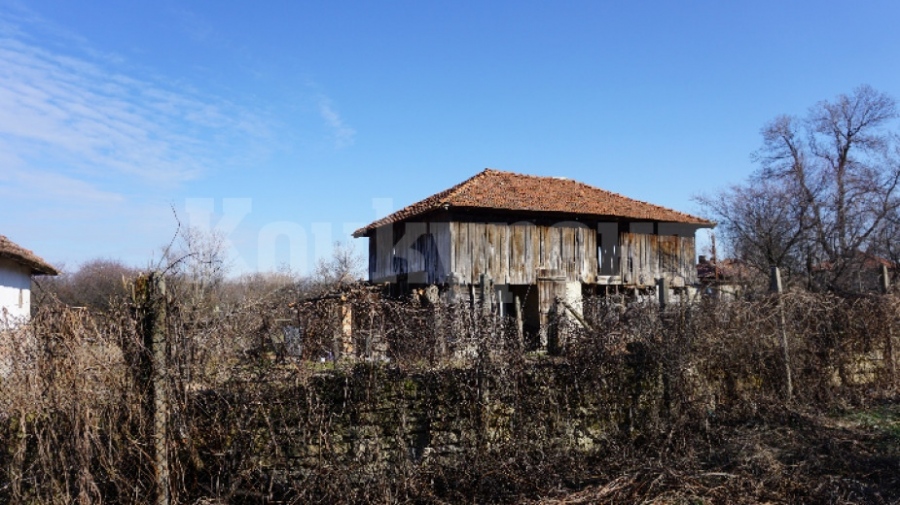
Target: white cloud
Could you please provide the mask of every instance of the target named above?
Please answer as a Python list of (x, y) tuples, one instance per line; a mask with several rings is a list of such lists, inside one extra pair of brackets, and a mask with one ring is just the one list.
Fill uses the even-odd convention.
[(5, 170), (0, 174), (0, 196), (5, 200), (34, 199), (34, 195), (40, 195), (41, 200), (48, 200), (70, 199), (79, 201), (83, 205), (97, 205), (116, 204), (124, 202), (125, 198), (119, 194), (102, 190), (85, 181), (76, 179), (60, 174), (42, 171), (24, 170), (7, 166)]
[(267, 157), (276, 140), (268, 115), (231, 97), (224, 98), (162, 74), (165, 69), (145, 69), (137, 62), (92, 48), (88, 40), (46, 20), (16, 0), (0, 0), (0, 217), (0, 233), (18, 235), (24, 243), (44, 245), (43, 253), (49, 259), (74, 264), (96, 256), (119, 257), (138, 265), (170, 238), (175, 225), (170, 206), (191, 181), (203, 179), (205, 185), (223, 170), (248, 167)]
[[(50, 237), (57, 250), (45, 249), (48, 258), (74, 264), (97, 255), (128, 258), (133, 263), (170, 239), (175, 223), (169, 206), (178, 204), (189, 187), (206, 194), (238, 193), (244, 188), (223, 189), (236, 177), (217, 177), (225, 169), (244, 169), (264, 164), (272, 152), (296, 150), (312, 137), (327, 131), (328, 140), (338, 149), (353, 145), (355, 133), (324, 93), (314, 87), (303, 87), (302, 97), (266, 94), (267, 89), (255, 89), (247, 102), (241, 94), (242, 82), (183, 82), (179, 76), (166, 75), (167, 68), (144, 68), (133, 51), (124, 56), (96, 50), (88, 39), (44, 19), (21, 4), (6, 10), (15, 0), (0, 0), (0, 213), (4, 222), (0, 231), (20, 235), (24, 243), (39, 244)], [(199, 39), (222, 36), (186, 11), (185, 28)], [(289, 128), (297, 119), (293, 105), (304, 104), (299, 131)], [(312, 124), (318, 131), (301, 130)], [(222, 91), (210, 94), (210, 87)], [(259, 105), (265, 99), (269, 107)]]
[(107, 59), (95, 57), (85, 50), (74, 56), (38, 46), (19, 34), (22, 30), (2, 30), (0, 34), (0, 128), (1, 149), (15, 149), (14, 153), (0, 153), (26, 160), (54, 158), (60, 170), (67, 170), (72, 177), (86, 176), (125, 177), (165, 186), (176, 185), (195, 178), (230, 155), (236, 158), (243, 156), (238, 147), (268, 135), (262, 122), (254, 118), (252, 113), (226, 101), (185, 91), (154, 80), (126, 75)]
[(320, 96), (318, 103), (320, 115), (331, 130), (335, 145), (335, 147), (340, 148), (348, 147), (354, 143), (355, 139), (356, 131), (352, 128), (345, 124), (338, 112), (334, 108), (328, 98)]

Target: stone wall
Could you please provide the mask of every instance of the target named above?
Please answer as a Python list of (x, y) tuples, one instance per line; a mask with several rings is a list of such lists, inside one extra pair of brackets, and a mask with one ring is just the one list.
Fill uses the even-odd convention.
[(512, 460), (530, 452), (588, 454), (624, 437), (631, 438), (658, 421), (664, 398), (660, 378), (636, 351), (619, 360), (610, 360), (603, 370), (579, 368), (579, 363), (548, 358), (515, 366), (492, 366), (407, 372), (386, 365), (361, 364), (342, 370), (321, 372), (302, 380), (234, 382), (226, 393), (205, 392), (197, 396), (190, 417), (199, 422), (194, 427), (192, 444), (199, 457), (195, 470), (204, 481), (222, 467), (234, 465), (237, 458), (258, 478), (285, 489), (324, 469), (351, 474), (353, 479), (390, 478), (423, 469), (454, 467), (477, 455), (503, 455)]

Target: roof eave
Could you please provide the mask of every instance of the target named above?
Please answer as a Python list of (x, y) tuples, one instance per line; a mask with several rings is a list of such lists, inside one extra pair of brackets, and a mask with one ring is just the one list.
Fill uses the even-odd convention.
[[(535, 210), (521, 210), (494, 208), (478, 207), (470, 207), (461, 206), (453, 208), (456, 210), (465, 211), (496, 211), (513, 213), (555, 215), (568, 215), (574, 217), (603, 218), (621, 218), (638, 220), (645, 219), (641, 217), (623, 216), (609, 216), (609, 215), (566, 213)], [(389, 219), (391, 216), (383, 218), (353, 232), (351, 236), (354, 238), (361, 238), (370, 236), (371, 232), (378, 228), (391, 224), (407, 222), (413, 219), (427, 214), (431, 211), (438, 209), (449, 210), (450, 208), (449, 204), (444, 203), (433, 208), (430, 208), (395, 221), (381, 222)], [(705, 220), (699, 218), (695, 220), (661, 220), (658, 222), (663, 222), (697, 226), (699, 228), (714, 228), (717, 224), (717, 222)]]
[(0, 258), (3, 258), (26, 267), (30, 270), (31, 275), (45, 275), (54, 276), (59, 275), (59, 271), (47, 263), (36, 261), (14, 254), (0, 254)]

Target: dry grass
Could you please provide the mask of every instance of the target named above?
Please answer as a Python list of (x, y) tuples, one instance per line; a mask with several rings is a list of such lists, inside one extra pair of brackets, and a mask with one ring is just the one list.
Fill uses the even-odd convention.
[[(622, 468), (601, 479), (601, 483), (587, 483), (578, 490), (560, 493), (529, 502), (544, 505), (609, 504), (718, 504), (814, 503), (853, 504), (896, 503), (900, 496), (900, 475), (896, 472), (900, 459), (900, 440), (895, 433), (856, 421), (848, 422), (846, 413), (836, 418), (818, 413), (801, 414), (793, 411), (779, 411), (766, 414), (736, 425), (726, 424), (711, 427), (703, 439), (697, 438), (692, 450), (671, 454), (659, 460), (625, 462)], [(900, 422), (894, 411), (893, 423)]]

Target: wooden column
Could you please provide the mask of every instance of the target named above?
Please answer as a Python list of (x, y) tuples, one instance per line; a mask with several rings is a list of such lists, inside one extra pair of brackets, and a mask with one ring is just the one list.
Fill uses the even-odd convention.
[(332, 309), (334, 311), (333, 320), (334, 324), (333, 343), (333, 351), (334, 359), (336, 360), (342, 357), (352, 357), (355, 353), (353, 338), (352, 319), (352, 304), (343, 295)]
[(548, 323), (546, 332), (547, 338), (547, 350), (548, 354), (557, 356), (563, 354), (565, 349), (565, 336), (561, 330), (564, 308), (558, 296), (554, 301), (548, 314)]
[(493, 298), (492, 294), (493, 290), (493, 282), (490, 276), (486, 274), (482, 274), (480, 278), (479, 291), (480, 302), (481, 304), (482, 316), (487, 316), (491, 314), (493, 309)]
[(669, 301), (669, 288), (667, 280), (665, 277), (659, 279), (658, 283), (658, 295), (659, 299), (660, 309), (665, 309)]
[(519, 296), (515, 296), (514, 300), (515, 314), (516, 320), (517, 342), (520, 353), (524, 351), (524, 325), (521, 300)]
[(539, 319), (540, 345), (545, 348), (548, 344), (548, 331), (555, 322), (553, 314), (557, 313), (556, 312), (557, 299), (565, 296), (566, 280), (565, 276), (559, 271), (554, 269), (539, 269), (537, 279), (539, 314)]

